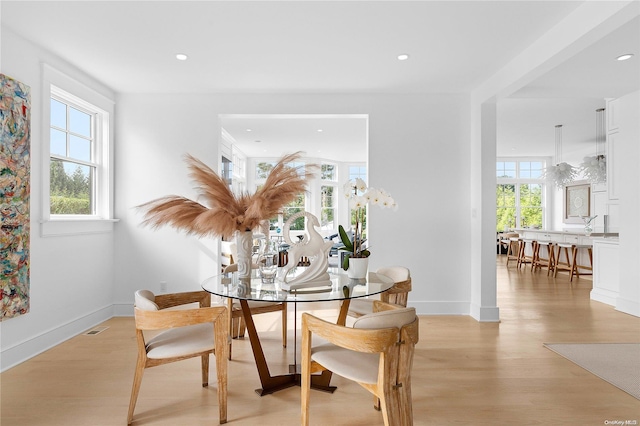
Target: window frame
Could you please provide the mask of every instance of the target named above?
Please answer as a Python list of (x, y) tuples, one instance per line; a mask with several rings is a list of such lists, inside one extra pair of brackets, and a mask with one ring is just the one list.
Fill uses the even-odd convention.
[[(113, 100), (46, 64), (42, 64), (43, 87), (42, 94), (42, 175), (42, 196), (41, 229), (42, 237), (81, 234), (111, 232), (115, 221), (113, 213), (113, 145), (112, 141), (114, 112), (115, 104)], [(92, 147), (96, 166), (94, 215), (58, 215), (50, 213), (50, 168), (51, 152), (50, 129), (50, 106), (52, 97), (94, 115), (94, 133), (95, 143)]]
[[(543, 172), (549, 161), (548, 157), (497, 157), (495, 169), (497, 174), (497, 163), (502, 162), (515, 162), (515, 177), (505, 177), (503, 178), (496, 176), (496, 190), (498, 185), (514, 185), (515, 197), (515, 205), (516, 217), (512, 229), (517, 229), (522, 228), (521, 198), (520, 200), (521, 185), (541, 185), (541, 199), (542, 221), (540, 225), (542, 229), (546, 228), (549, 221), (547, 213), (548, 209), (547, 195), (548, 185), (543, 177), (537, 178), (521, 178), (521, 163), (528, 162), (541, 162)], [(496, 213), (499, 206), (496, 199)]]

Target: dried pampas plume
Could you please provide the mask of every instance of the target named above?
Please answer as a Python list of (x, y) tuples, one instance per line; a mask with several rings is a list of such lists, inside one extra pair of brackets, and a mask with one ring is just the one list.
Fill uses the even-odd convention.
[(301, 167), (291, 167), (287, 165), (301, 158), (301, 152), (283, 156), (274, 167), (267, 178), (264, 185), (252, 195), (244, 193), (237, 196), (232, 193), (226, 182), (204, 163), (190, 155), (185, 156), (190, 172), (189, 176), (197, 183), (196, 189), (209, 206), (206, 206), (182, 196), (170, 195), (143, 204), (137, 207), (145, 211), (143, 225), (155, 228), (168, 225), (198, 236), (230, 236), (236, 231), (248, 231), (257, 228), (262, 220), (267, 220), (277, 215), (283, 207), (293, 201), (306, 190), (307, 178), (311, 178), (318, 169), (318, 165), (306, 165), (301, 174)]

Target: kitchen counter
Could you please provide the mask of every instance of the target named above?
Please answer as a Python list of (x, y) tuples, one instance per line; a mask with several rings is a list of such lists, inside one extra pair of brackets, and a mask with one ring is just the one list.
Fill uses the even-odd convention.
[(555, 235), (565, 235), (586, 237), (595, 238), (615, 238), (619, 237), (619, 233), (602, 233), (594, 232), (587, 236), (584, 231), (578, 228), (570, 230), (548, 230), (532, 228), (520, 228), (512, 230), (516, 232), (522, 235), (526, 233), (531, 233)]

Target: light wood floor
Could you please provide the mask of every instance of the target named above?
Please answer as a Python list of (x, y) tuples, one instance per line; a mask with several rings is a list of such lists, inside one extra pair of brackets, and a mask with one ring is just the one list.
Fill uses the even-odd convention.
[[(497, 260), (501, 324), (479, 323), (467, 316), (421, 316), (421, 340), (416, 349), (413, 373), (414, 416), (416, 425), (603, 425), (608, 420), (640, 420), (640, 401), (543, 347), (544, 342), (640, 342), (640, 318), (617, 312), (611, 306), (589, 300), (591, 278), (581, 278), (571, 286), (566, 275), (548, 279), (545, 274), (504, 268), (504, 256)], [(132, 318), (114, 318), (102, 324), (110, 328), (94, 336), (81, 335), (1, 374), (1, 426), (51, 425), (70, 426), (125, 425), (136, 355)], [(212, 425), (218, 423), (215, 379), (208, 389), (200, 387), (199, 360), (191, 360), (146, 370), (134, 418), (135, 425)], [(230, 364), (228, 420), (231, 425), (295, 425), (299, 423), (299, 388), (291, 388), (273, 395), (260, 397), (253, 392), (259, 383), (248, 340), (234, 341), (234, 359)], [(313, 392), (311, 418), (314, 425), (382, 425), (381, 415), (372, 409), (372, 397), (357, 385), (334, 375), (335, 394)], [(292, 356), (294, 332), (290, 330), (290, 347), (285, 352), (279, 344), (279, 320), (276, 313), (258, 317), (272, 374), (285, 372)], [(317, 314), (331, 318), (334, 314), (332, 307), (315, 305)], [(415, 282), (415, 286), (432, 284)]]

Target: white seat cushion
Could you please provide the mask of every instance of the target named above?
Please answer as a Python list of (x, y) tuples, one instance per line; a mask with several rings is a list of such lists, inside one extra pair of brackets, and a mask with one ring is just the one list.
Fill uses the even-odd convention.
[(377, 382), (378, 366), (380, 355), (376, 353), (373, 354), (361, 353), (349, 350), (327, 343), (312, 348), (311, 359), (317, 362), (334, 373), (357, 382), (376, 384)]
[[(378, 353), (370, 354), (353, 351), (325, 342), (313, 335), (313, 346), (311, 352), (311, 359), (331, 371), (346, 378), (363, 383), (377, 383), (378, 369), (380, 357)], [(399, 328), (414, 321), (416, 317), (415, 308), (409, 308), (397, 309), (373, 313), (357, 318), (354, 323), (353, 328), (367, 329), (388, 328), (394, 327)]]
[(415, 308), (411, 307), (389, 310), (365, 315), (358, 318), (354, 321), (353, 328), (368, 329), (389, 328), (394, 327), (399, 328), (414, 321), (416, 317)]
[(214, 329), (212, 323), (204, 323), (190, 326), (175, 328), (164, 331), (150, 339), (146, 345), (147, 354), (148, 358), (157, 359), (162, 359), (188, 355), (204, 351), (212, 350), (214, 347)]
[(408, 268), (401, 266), (391, 266), (389, 267), (382, 267), (377, 270), (376, 273), (384, 275), (390, 278), (395, 282), (400, 282), (408, 280), (410, 277), (410, 272)]

